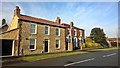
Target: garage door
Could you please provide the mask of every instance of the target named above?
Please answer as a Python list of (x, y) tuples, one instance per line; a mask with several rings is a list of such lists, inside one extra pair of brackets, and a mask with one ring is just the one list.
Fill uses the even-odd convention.
[(12, 50), (13, 40), (2, 40), (2, 56), (11, 55), (12, 55)]

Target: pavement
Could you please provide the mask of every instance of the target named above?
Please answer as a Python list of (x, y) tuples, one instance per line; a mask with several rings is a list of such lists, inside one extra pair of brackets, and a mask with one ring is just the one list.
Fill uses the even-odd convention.
[(75, 55), (63, 57), (54, 58), (50, 59), (40, 60), (36, 61), (28, 62), (15, 63), (11, 64), (3, 65), (3, 67), (6, 66), (66, 66), (64, 67), (69, 66), (118, 66), (118, 51), (120, 52), (120, 50), (111, 50), (109, 51), (98, 51), (92, 52), (85, 54), (79, 55)]

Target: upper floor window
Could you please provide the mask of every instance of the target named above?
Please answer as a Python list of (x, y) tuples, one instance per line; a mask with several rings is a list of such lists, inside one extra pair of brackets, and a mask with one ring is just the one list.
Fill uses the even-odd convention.
[(68, 31), (68, 35), (71, 35), (71, 32), (69, 28)]
[(56, 27), (56, 35), (59, 36), (60, 36), (60, 28), (58, 27)]
[(70, 34), (70, 30), (68, 30), (68, 36)]
[(45, 32), (44, 33), (48, 35), (49, 35), (50, 31), (49, 28), (50, 27), (46, 25), (45, 28)]
[(32, 39), (34, 38), (30, 39), (30, 50), (35, 50), (36, 48), (36, 39)]
[(77, 36), (77, 33), (75, 28), (74, 32), (74, 36)]
[(37, 24), (35, 24), (31, 23), (30, 26), (30, 33), (32, 34), (36, 34), (37, 28)]
[(60, 48), (60, 40), (56, 40), (56, 48)]
[(82, 30), (80, 30), (80, 36), (82, 36)]

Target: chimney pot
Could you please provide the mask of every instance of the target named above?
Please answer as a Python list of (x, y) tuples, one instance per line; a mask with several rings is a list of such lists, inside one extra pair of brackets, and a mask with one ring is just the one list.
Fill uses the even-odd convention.
[(14, 17), (15, 15), (19, 16), (20, 15), (20, 11), (19, 6), (16, 6), (15, 10), (14, 11)]
[(60, 24), (61, 23), (61, 19), (58, 17), (57, 16), (56, 23)]
[(70, 27), (73, 27), (74, 24), (72, 23), (74, 22), (70, 22)]

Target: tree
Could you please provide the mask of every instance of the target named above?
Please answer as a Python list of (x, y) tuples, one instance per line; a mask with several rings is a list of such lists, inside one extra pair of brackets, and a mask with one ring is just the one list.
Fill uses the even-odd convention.
[(93, 28), (91, 31), (90, 38), (96, 42), (97, 43), (99, 43), (105, 47), (109, 46), (108, 45), (108, 43), (107, 43), (105, 35), (106, 35), (103, 31), (103, 29), (99, 28)]
[(97, 28), (93, 28), (91, 31), (90, 38), (96, 42), (97, 43), (99, 43), (100, 39), (105, 38), (105, 32), (104, 34), (103, 29)]
[(2, 24), (3, 26), (6, 22), (6, 20), (4, 19), (2, 19)]

